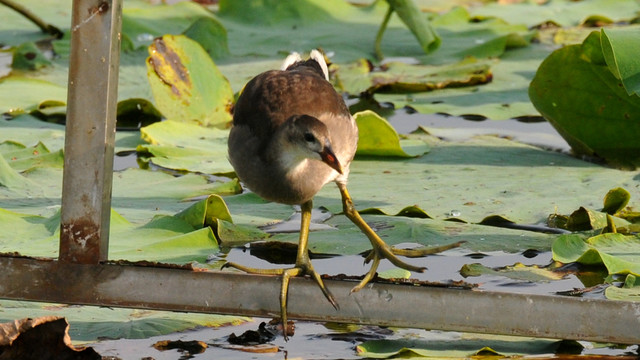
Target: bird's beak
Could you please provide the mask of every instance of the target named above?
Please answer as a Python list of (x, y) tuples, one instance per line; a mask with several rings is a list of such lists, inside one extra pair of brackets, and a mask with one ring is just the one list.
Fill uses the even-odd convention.
[(320, 154), (322, 161), (338, 172), (338, 173), (343, 174), (343, 170), (341, 165), (333, 151), (330, 146), (325, 146), (323, 150)]

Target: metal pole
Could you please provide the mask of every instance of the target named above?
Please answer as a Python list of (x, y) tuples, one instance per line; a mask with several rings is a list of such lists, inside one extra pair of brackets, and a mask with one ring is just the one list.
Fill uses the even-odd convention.
[(115, 131), (122, 0), (73, 0), (66, 129), (59, 260), (63, 262), (94, 264), (107, 259)]
[[(459, 331), (630, 344), (640, 344), (640, 303), (556, 296), (490, 292), (422, 286), (373, 283), (356, 293), (349, 293), (355, 282), (326, 279), (325, 283), (332, 292), (341, 308), (336, 311), (321, 294), (315, 282), (308, 278), (293, 278), (290, 285), (288, 315), (292, 319)], [(195, 271), (179, 266), (152, 266), (109, 264), (90, 265), (61, 263), (54, 261), (0, 256), (0, 298), (81, 304), (268, 317), (279, 316), (279, 295), (281, 279), (277, 276), (251, 275), (239, 273)]]

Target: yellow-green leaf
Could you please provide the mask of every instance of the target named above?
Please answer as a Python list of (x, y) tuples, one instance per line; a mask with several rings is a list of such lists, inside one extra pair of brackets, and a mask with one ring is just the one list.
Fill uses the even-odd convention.
[(218, 69), (206, 51), (195, 41), (183, 36), (166, 35), (160, 38), (155, 39), (148, 49), (150, 55), (147, 59), (147, 74), (155, 101), (157, 107), (166, 118), (176, 121), (185, 122), (193, 122), (201, 125), (223, 127), (227, 126), (231, 119), (230, 111), (233, 101), (233, 93), (227, 80)]
[[(367, 110), (362, 112), (356, 113), (354, 117), (357, 123), (359, 131), (359, 135), (357, 155), (378, 156), (413, 157), (419, 156), (427, 152), (428, 148), (427, 144), (419, 140), (414, 140), (402, 141), (398, 134), (389, 122), (372, 111)], [(400, 145), (404, 144), (409, 146), (404, 148)]]

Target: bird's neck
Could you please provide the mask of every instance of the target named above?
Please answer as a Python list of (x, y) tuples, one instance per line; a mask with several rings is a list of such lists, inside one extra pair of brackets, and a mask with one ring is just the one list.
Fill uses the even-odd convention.
[(273, 137), (266, 151), (268, 160), (274, 168), (278, 170), (288, 177), (293, 177), (304, 170), (309, 160), (306, 154), (297, 147), (292, 145), (284, 139), (284, 135), (280, 133)]

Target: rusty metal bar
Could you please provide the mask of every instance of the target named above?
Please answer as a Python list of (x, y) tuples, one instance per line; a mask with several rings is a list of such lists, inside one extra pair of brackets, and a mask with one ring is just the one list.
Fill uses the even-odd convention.
[[(640, 344), (640, 303), (553, 296), (516, 294), (404, 285), (374, 283), (357, 293), (349, 294), (354, 282), (334, 280), (325, 281), (341, 307), (336, 310), (326, 301), (313, 281), (303, 278), (293, 278), (291, 282), (289, 294), (289, 316), (293, 319), (460, 331), (631, 344)], [(24, 258), (0, 257), (0, 298), (80, 304), (270, 317), (279, 315), (279, 300), (280, 278), (276, 277), (223, 272), (192, 271), (188, 269), (106, 264), (96, 265), (74, 264)]]
[(65, 262), (94, 264), (107, 259), (115, 130), (120, 41), (122, 0), (73, 0), (70, 63), (69, 67), (66, 129), (59, 260)]

